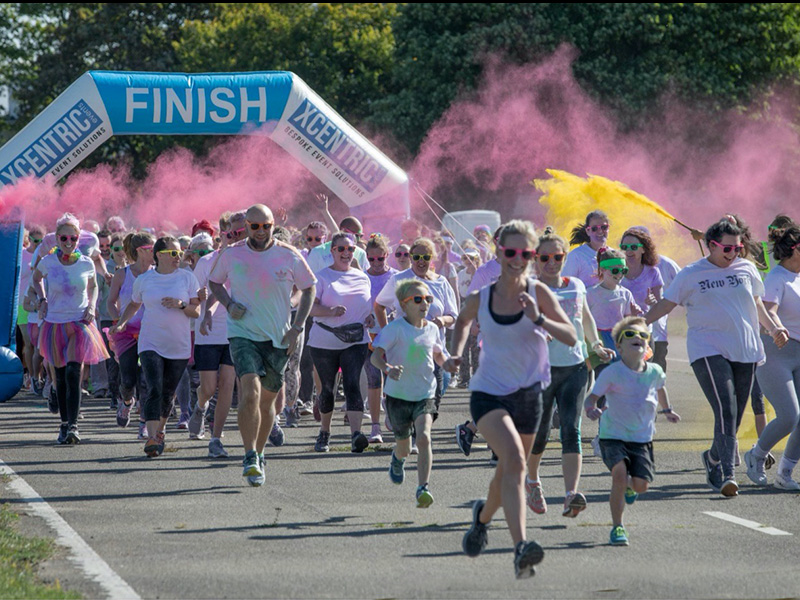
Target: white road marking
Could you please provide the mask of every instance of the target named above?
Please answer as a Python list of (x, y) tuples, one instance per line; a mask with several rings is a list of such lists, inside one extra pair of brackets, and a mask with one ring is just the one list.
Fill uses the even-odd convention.
[(758, 531), (769, 535), (778, 536), (790, 536), (794, 534), (787, 532), (752, 521), (733, 516), (726, 513), (713, 511), (704, 511), (704, 514)]
[(4, 484), (24, 501), (29, 513), (42, 518), (57, 534), (56, 543), (70, 549), (70, 560), (92, 580), (99, 584), (106, 593), (108, 598), (137, 600), (141, 598), (80, 536), (32, 487), (14, 472), (7, 464), (0, 460), (0, 475), (11, 479)]
[(667, 362), (677, 362), (687, 364), (691, 364), (689, 360), (680, 358), (675, 358), (669, 357)]

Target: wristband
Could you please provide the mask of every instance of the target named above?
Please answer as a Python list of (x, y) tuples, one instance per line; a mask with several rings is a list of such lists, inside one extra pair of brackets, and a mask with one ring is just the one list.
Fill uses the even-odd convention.
[(384, 370), (384, 375), (388, 376), (390, 370), (391, 370), (389, 366), (387, 364), (387, 366)]
[(542, 326), (545, 320), (545, 318), (544, 314), (540, 312), (539, 317), (538, 315), (537, 319), (533, 320), (533, 323), (538, 326)]
[(669, 408), (663, 409), (658, 411), (659, 414), (672, 414), (673, 412), (673, 411), (672, 407), (667, 407)]
[(304, 326), (298, 326), (297, 322), (291, 325), (292, 329), (293, 329), (299, 333), (302, 333), (304, 330)]
[(179, 302), (181, 303), (179, 307), (180, 310), (184, 310), (187, 306), (187, 304), (185, 302), (181, 301)]

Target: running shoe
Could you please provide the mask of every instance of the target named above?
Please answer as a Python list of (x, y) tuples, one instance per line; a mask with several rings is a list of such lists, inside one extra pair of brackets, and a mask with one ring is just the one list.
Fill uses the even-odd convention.
[(470, 456), (471, 448), (475, 435), (467, 426), (469, 422), (467, 421), (463, 424), (456, 425), (456, 440), (459, 448), (465, 456)]
[(296, 403), (294, 407), (285, 407), (284, 410), (286, 427), (293, 428), (299, 427), (300, 417), (300, 410)]
[(247, 452), (243, 460), (243, 476), (248, 477), (260, 475), (263, 475), (258, 455), (255, 450), (252, 450)]
[(160, 431), (156, 433), (156, 438), (158, 442), (158, 455), (163, 454), (165, 447), (165, 431)]
[(176, 427), (179, 430), (188, 430), (188, 424), (191, 417), (188, 413), (181, 413)]
[(775, 480), (773, 486), (778, 489), (782, 490), (793, 491), (800, 491), (800, 484), (793, 480), (790, 473), (788, 475), (778, 472), (776, 475)]
[(65, 439), (65, 443), (68, 445), (77, 445), (81, 443), (81, 439), (79, 433), (77, 425), (73, 424), (68, 427), (67, 433)]
[(144, 447), (144, 452), (148, 457), (153, 458), (159, 456), (159, 441), (157, 437), (150, 437), (147, 441)]
[(260, 469), (260, 474), (252, 475), (247, 477), (247, 480), (250, 486), (254, 487), (258, 487), (262, 486), (265, 482), (265, 458), (263, 454), (257, 456), (257, 463)]
[(137, 438), (140, 440), (145, 440), (149, 438), (146, 427), (146, 423), (140, 420), (139, 425), (139, 429)]
[(526, 478), (525, 486), (527, 505), (535, 514), (545, 514), (547, 511), (547, 504), (545, 499), (540, 481), (531, 481)]
[(405, 474), (405, 459), (398, 459), (393, 451), (392, 453), (389, 471), (389, 475), (392, 482), (399, 485), (404, 482)]
[(625, 492), (625, 496), (624, 496), (626, 504), (630, 505), (634, 504), (638, 497), (638, 493), (634, 491), (631, 487), (627, 487)]
[(50, 390), (52, 386), (52, 382), (48, 374), (45, 378), (44, 383), (42, 389), (42, 399), (49, 399)]
[(130, 422), (130, 414), (133, 407), (135, 401), (132, 401), (130, 405), (127, 405), (123, 402), (119, 403), (117, 409), (117, 413), (116, 418), (118, 426), (123, 427), (123, 428), (128, 426)]
[(769, 452), (765, 460), (765, 469), (768, 470), (776, 463), (776, 460), (774, 456), (771, 452)]
[(316, 439), (314, 450), (317, 452), (329, 452), (330, 449), (329, 444), (330, 436), (330, 432), (326, 431), (320, 431)]
[(208, 407), (208, 404), (204, 407), (200, 407), (198, 403), (192, 412), (188, 422), (189, 439), (203, 439), (205, 432), (205, 418)]
[(306, 416), (313, 415), (314, 413), (311, 402), (303, 402), (299, 400), (295, 403), (300, 405), (299, 412), (300, 416)]
[(713, 465), (710, 456), (710, 450), (706, 450), (701, 454), (701, 458), (705, 467), (707, 483), (712, 490), (719, 492), (723, 481), (722, 469), (720, 464)]
[(59, 414), (59, 408), (56, 389), (54, 385), (51, 384), (48, 393), (48, 408), (51, 413), (55, 414)]
[(579, 492), (569, 492), (565, 498), (564, 507), (562, 512), (562, 516), (571, 518), (575, 518), (579, 513), (586, 509), (587, 503), (585, 496)]
[(43, 391), (44, 383), (41, 379), (37, 378), (33, 378), (32, 383), (32, 388), (34, 393), (38, 396), (42, 396)]
[(429, 485), (428, 483), (418, 486), (416, 492), (417, 508), (426, 508), (430, 507), (434, 503), (434, 499), (429, 489)]
[(369, 441), (367, 437), (362, 433), (360, 431), (352, 432), (351, 439), (351, 453), (362, 453), (369, 445)]
[(462, 549), (469, 557), (477, 557), (486, 548), (488, 541), (488, 537), (487, 533), (488, 525), (480, 522), (479, 518), (481, 511), (485, 504), (485, 500), (477, 500), (473, 502), (472, 515), (472, 524), (465, 534), (462, 540)]
[(59, 429), (59, 434), (57, 438), (57, 444), (66, 444), (66, 441), (68, 429), (68, 423), (61, 423)]
[(208, 458), (226, 458), (229, 456), (227, 452), (222, 443), (221, 439), (217, 438), (212, 438), (209, 444), (208, 449)]
[(744, 453), (744, 458), (747, 469), (747, 475), (753, 483), (759, 486), (764, 486), (769, 485), (765, 471), (765, 459), (760, 459), (755, 456), (752, 449)]
[(720, 492), (723, 496), (728, 497), (733, 497), (738, 496), (738, 490), (739, 488), (737, 483), (732, 477), (726, 479), (720, 486)]
[(274, 446), (279, 447), (283, 445), (285, 441), (285, 434), (283, 430), (275, 420), (271, 432), (268, 438), (269, 442)]
[(383, 443), (383, 441), (380, 424), (378, 423), (373, 423), (371, 427), (371, 433), (368, 439), (369, 443)]
[(536, 541), (520, 541), (515, 548), (515, 552), (514, 563), (516, 579), (526, 579), (535, 575), (535, 566), (543, 560), (544, 552), (543, 548)]
[(626, 529), (620, 525), (612, 528), (610, 535), (610, 544), (614, 546), (629, 546), (629, 541)]

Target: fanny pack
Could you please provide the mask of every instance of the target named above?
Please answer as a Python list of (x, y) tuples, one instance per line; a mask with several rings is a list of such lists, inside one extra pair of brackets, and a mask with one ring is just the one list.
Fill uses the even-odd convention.
[(341, 341), (344, 343), (355, 343), (362, 342), (364, 337), (364, 325), (361, 323), (354, 323), (345, 325), (338, 327), (331, 327), (319, 322), (314, 323), (323, 329), (332, 333)]

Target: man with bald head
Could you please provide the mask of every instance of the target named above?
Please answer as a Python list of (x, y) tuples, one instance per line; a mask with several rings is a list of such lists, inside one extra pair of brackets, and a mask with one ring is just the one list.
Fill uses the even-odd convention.
[[(228, 335), (232, 359), (241, 384), (241, 396), (238, 411), (238, 423), (245, 450), (243, 475), (253, 487), (264, 484), (264, 449), (275, 419), (275, 399), (283, 383), (283, 374), (288, 360), (296, 345), (314, 300), (316, 279), (302, 256), (296, 249), (273, 238), (274, 217), (269, 208), (257, 203), (248, 209), (245, 216), (246, 241), (223, 249), (209, 277), (209, 288), (228, 313)], [(292, 294), (295, 289), (299, 290), (300, 298), (294, 323), (290, 323)], [(226, 280), (230, 286), (230, 293), (223, 287)]]

